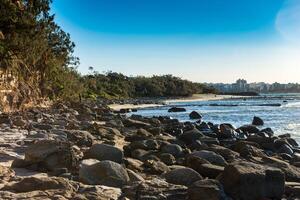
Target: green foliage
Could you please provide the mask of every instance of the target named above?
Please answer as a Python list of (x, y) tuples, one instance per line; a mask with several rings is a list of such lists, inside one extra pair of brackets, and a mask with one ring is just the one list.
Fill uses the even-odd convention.
[[(70, 35), (64, 32), (54, 21), (54, 15), (50, 15), (50, 8), (51, 0), (1, 0), (0, 3), (0, 32), (2, 36), (0, 38), (0, 66), (2, 70), (10, 70), (17, 77), (19, 82), (23, 82), (34, 88), (38, 89), (40, 96), (64, 97), (72, 92), (66, 90), (71, 89), (75, 83), (79, 85), (79, 90), (73, 90), (73, 93), (80, 93), (81, 84), (78, 80), (79, 75), (72, 69), (67, 66), (76, 66), (78, 63), (78, 59), (72, 55), (75, 45), (70, 39)], [(57, 85), (61, 85), (59, 91)], [(69, 83), (68, 87), (66, 83)]]
[(96, 95), (99, 97), (111, 99), (133, 98), (136, 97), (170, 97), (189, 96), (196, 93), (215, 93), (215, 90), (204, 85), (203, 84), (195, 83), (175, 77), (171, 75), (158, 76), (146, 77), (141, 76), (135, 77), (128, 77), (122, 74), (113, 72), (108, 72), (104, 74), (101, 74), (97, 72), (93, 72), (93, 74), (84, 76), (83, 78), (85, 85), (86, 91), (85, 97), (89, 97), (91, 95)]

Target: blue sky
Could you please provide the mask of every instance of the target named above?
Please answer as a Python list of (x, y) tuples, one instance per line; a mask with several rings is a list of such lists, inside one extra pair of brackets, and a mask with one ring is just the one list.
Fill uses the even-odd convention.
[(71, 34), (72, 39), (77, 45), (75, 54), (80, 57), (81, 63), (79, 70), (83, 73), (87, 73), (90, 65), (100, 72), (110, 70), (133, 75), (171, 74), (198, 82), (232, 82), (238, 78), (245, 78), (250, 81), (283, 82), (300, 82), (300, 57), (300, 4), (300, 0), (92, 0), (54, 0), (52, 11), (56, 16), (56, 20), (63, 29)]

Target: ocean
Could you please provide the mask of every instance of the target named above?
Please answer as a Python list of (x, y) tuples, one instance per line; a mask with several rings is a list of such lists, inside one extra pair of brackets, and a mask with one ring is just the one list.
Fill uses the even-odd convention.
[[(180, 102), (173, 103), (160, 107), (139, 109), (135, 114), (152, 117), (153, 116), (168, 116), (179, 119), (181, 121), (189, 121), (189, 112), (196, 111), (201, 113), (203, 117), (202, 120), (206, 122), (213, 122), (214, 124), (229, 123), (237, 127), (251, 123), (254, 116), (258, 116), (264, 120), (265, 124), (262, 128), (270, 127), (275, 133), (277, 135), (289, 133), (300, 145), (300, 94), (285, 94), (279, 93), (277, 94), (262, 94), (258, 97), (248, 98), (206, 101)], [(182, 107), (186, 108), (187, 112), (173, 113), (169, 113), (168, 109), (173, 106)]]

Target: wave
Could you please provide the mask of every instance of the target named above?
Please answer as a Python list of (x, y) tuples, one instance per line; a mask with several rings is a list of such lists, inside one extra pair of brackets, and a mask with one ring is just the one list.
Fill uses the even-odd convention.
[(292, 102), (294, 103), (289, 103), (283, 106), (285, 107), (298, 108), (300, 108), (300, 102)]

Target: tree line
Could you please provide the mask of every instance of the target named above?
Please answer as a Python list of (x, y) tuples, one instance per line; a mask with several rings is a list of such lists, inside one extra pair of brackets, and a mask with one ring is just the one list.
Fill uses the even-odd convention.
[(1, 71), (9, 71), (14, 75), (17, 80), (17, 87), (27, 88), (25, 93), (23, 90), (23, 94), (31, 94), (37, 97), (42, 98), (74, 100), (80, 97), (93, 98), (101, 97), (106, 98), (156, 97), (163, 96), (186, 96), (196, 93), (201, 93), (214, 92), (214, 90), (202, 84), (192, 82), (168, 75), (163, 76), (143, 77), (129, 77), (119, 73), (110, 72), (104, 73), (93, 72), (88, 75), (82, 75), (76, 70), (80, 60), (73, 54), (75, 45), (71, 40), (70, 35), (61, 29), (55, 21), (54, 15), (50, 13), (50, 6), (53, 0), (0, 0), (0, 67)]
[(92, 74), (81, 77), (85, 86), (84, 87), (86, 91), (84, 93), (86, 97), (90, 97), (94, 98), (99, 97), (113, 99), (127, 98), (144, 97), (172, 97), (189, 96), (193, 94), (200, 93), (216, 93), (215, 89), (199, 83), (194, 83), (190, 81), (181, 79), (181, 78), (170, 75), (155, 76), (149, 77), (140, 76), (130, 77), (124, 75), (120, 73), (112, 72), (108, 72), (101, 74), (97, 72), (93, 72)]

